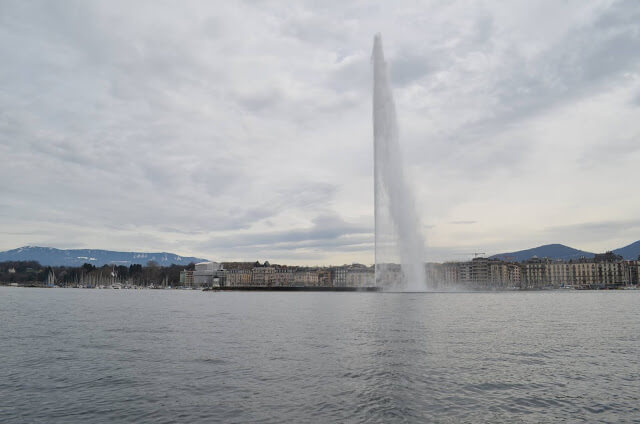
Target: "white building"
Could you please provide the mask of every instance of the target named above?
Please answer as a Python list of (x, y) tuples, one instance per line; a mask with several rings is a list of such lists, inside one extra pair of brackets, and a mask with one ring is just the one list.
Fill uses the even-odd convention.
[(216, 286), (220, 283), (219, 279), (223, 269), (221, 264), (216, 262), (203, 262), (195, 265), (195, 270), (193, 273), (193, 279), (195, 287), (208, 286)]

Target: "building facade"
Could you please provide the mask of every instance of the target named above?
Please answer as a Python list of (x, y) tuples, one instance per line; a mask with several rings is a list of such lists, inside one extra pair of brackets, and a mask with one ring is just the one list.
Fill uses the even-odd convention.
[(202, 262), (195, 265), (195, 269), (193, 273), (193, 283), (195, 287), (212, 287), (224, 285), (224, 272), (220, 263), (214, 262)]
[[(530, 290), (568, 288), (583, 289), (594, 289), (617, 288), (630, 285), (637, 285), (640, 278), (640, 261), (625, 261), (619, 256), (608, 252), (589, 259), (581, 259), (566, 261), (553, 261), (547, 258), (538, 258), (534, 257), (521, 263), (507, 262), (494, 259), (479, 258), (466, 262), (453, 262), (441, 264), (439, 271), (431, 271), (432, 275), (439, 273), (444, 286), (455, 286), (474, 289), (519, 289)], [(431, 267), (438, 268), (438, 264)]]
[(275, 268), (270, 266), (262, 266), (258, 267), (254, 267), (251, 271), (252, 271), (252, 278), (251, 285), (259, 287), (269, 287), (274, 286), (275, 278)]
[(251, 286), (252, 280), (252, 273), (251, 269), (230, 269), (226, 271), (226, 286), (233, 287), (242, 287)]
[(194, 285), (194, 271), (192, 270), (184, 270), (180, 272), (179, 282), (180, 281), (181, 286), (189, 287), (193, 287)]

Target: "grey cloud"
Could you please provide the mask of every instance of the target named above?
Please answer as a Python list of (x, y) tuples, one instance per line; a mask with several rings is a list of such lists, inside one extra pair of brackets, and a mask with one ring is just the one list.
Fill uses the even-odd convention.
[(477, 223), (477, 221), (469, 220), (464, 220), (460, 221), (451, 221), (450, 224), (459, 225), (468, 225)]
[(371, 82), (370, 80), (369, 57), (361, 52), (354, 52), (354, 54), (344, 57), (332, 66), (332, 71), (328, 76), (328, 83), (338, 94), (346, 91), (352, 92), (356, 91), (362, 93), (370, 86)]
[(316, 46), (320, 44), (344, 44), (350, 31), (350, 25), (348, 20), (340, 19), (335, 18), (330, 7), (316, 7), (311, 10), (306, 10), (303, 5), (299, 11), (290, 14), (287, 18), (283, 20), (280, 28), (283, 34), (304, 42)]
[(320, 182), (308, 182), (303, 186), (295, 185), (283, 186), (277, 189), (278, 207), (294, 206), (301, 207), (321, 207), (326, 206), (335, 195), (338, 189), (337, 185)]
[(391, 67), (390, 72), (393, 84), (399, 86), (403, 86), (427, 76), (434, 69), (429, 67), (429, 58), (426, 56), (421, 56), (401, 55), (403, 56), (396, 57)]
[[(412, 135), (406, 148), (410, 162), (420, 162), (423, 167), (458, 178), (473, 180), (504, 170), (517, 177), (535, 144), (529, 135), (501, 136), (519, 124), (548, 110), (623, 84), (625, 72), (637, 73), (640, 69), (640, 57), (633, 52), (640, 51), (640, 9), (635, 2), (616, 2), (591, 22), (577, 27), (569, 28), (567, 35), (532, 57), (523, 56), (516, 45), (496, 38), (492, 23), (488, 23), (477, 39), (471, 32), (463, 37), (469, 42), (462, 50), (446, 50), (440, 61), (448, 61), (447, 56), (462, 54), (463, 64), (474, 54), (490, 54), (493, 45), (499, 42), (507, 43), (508, 47), (503, 53), (494, 52), (500, 63), (491, 74), (479, 74), (456, 65), (443, 72), (458, 84), (461, 77), (466, 91), (460, 92), (457, 86), (431, 86), (433, 95), (454, 97), (453, 106), (459, 105), (459, 110), (451, 110), (451, 114), (442, 118), (455, 120), (470, 115), (450, 130), (434, 134), (427, 140)], [(478, 102), (478, 107), (466, 112), (466, 102)], [(430, 116), (431, 110), (424, 110), (425, 117), (436, 120)]]
[(477, 246), (466, 246), (428, 246), (427, 251), (427, 257), (429, 262), (461, 261), (470, 260), (477, 253), (485, 253), (481, 256), (490, 256), (492, 253), (485, 248), (480, 248)]
[(363, 237), (357, 237), (330, 239), (309, 240), (293, 242), (282, 242), (271, 244), (263, 244), (238, 246), (230, 245), (220, 251), (224, 254), (226, 250), (232, 252), (236, 251), (249, 252), (274, 252), (274, 254), (281, 254), (284, 252), (292, 252), (313, 250), (316, 251), (337, 253), (360, 252), (371, 252), (374, 248), (373, 236)]
[[(605, 220), (601, 221), (587, 222), (577, 224), (547, 227), (544, 232), (551, 235), (551, 238), (555, 237), (556, 240), (573, 240), (580, 242), (592, 243), (595, 241), (600, 241), (626, 239), (630, 237), (634, 240), (639, 238), (633, 234), (637, 234), (640, 229), (640, 220)], [(609, 246), (610, 250), (621, 246)]]
[[(514, 63), (523, 72), (512, 72), (507, 80), (497, 81), (495, 88), (504, 115), (503, 119), (512, 119), (536, 113), (542, 108), (552, 103), (565, 102), (582, 95), (604, 83), (610, 83), (628, 70), (637, 70), (640, 60), (636, 53), (640, 48), (640, 37), (636, 34), (640, 28), (640, 10), (636, 2), (617, 2), (592, 24), (574, 29), (560, 44), (551, 47), (532, 62), (527, 62), (521, 59)], [(515, 51), (514, 59), (519, 57)]]
[(250, 93), (237, 95), (237, 101), (245, 108), (249, 110), (258, 112), (266, 109), (269, 110), (273, 109), (281, 100), (282, 96), (280, 92), (275, 90), (270, 90), (268, 91), (257, 91)]
[[(343, 217), (370, 209), (371, 172), (370, 51), (372, 33), (383, 31), (398, 103), (402, 142), (407, 154), (407, 175), (420, 175), (418, 183), (435, 190), (425, 202), (436, 214), (425, 221), (449, 222), (447, 212), (463, 204), (482, 181), (498, 175), (523, 183), (522, 192), (536, 186), (523, 176), (539, 148), (539, 140), (516, 127), (556, 107), (627, 85), (638, 72), (640, 9), (635, 1), (618, 1), (574, 19), (570, 5), (558, 12), (564, 26), (556, 35), (533, 40), (526, 32), (520, 33), (518, 5), (441, 2), (426, 7), (409, 2), (394, 6), (364, 2), (280, 3), (260, 2), (172, 7), (154, 2), (0, 2), (0, 77), (5, 84), (0, 92), (0, 184), (3, 220), (12, 223), (10, 231), (28, 233), (31, 227), (43, 229), (41, 242), (111, 240), (123, 249), (146, 243), (190, 249), (214, 231), (222, 235), (200, 246), (203, 258), (230, 249), (238, 258), (258, 252), (271, 252), (283, 258), (324, 258), (333, 254), (365, 260), (372, 249), (372, 229)], [(620, 148), (634, 153), (637, 128), (629, 126), (626, 138), (608, 139), (611, 148), (576, 153), (581, 165), (608, 168), (615, 157), (606, 154)], [(318, 216), (308, 229), (286, 222), (303, 222)], [(27, 235), (23, 243), (38, 244), (37, 236)], [(484, 201), (499, 195), (494, 187)], [(542, 5), (556, 11), (555, 1)]]
[(633, 154), (640, 151), (640, 133), (618, 138), (613, 135), (613, 134), (601, 143), (582, 153), (577, 160), (579, 165), (585, 169), (593, 169), (602, 168), (605, 163), (620, 163), (634, 160)]
[(222, 19), (214, 16), (210, 16), (205, 19), (202, 25), (202, 31), (209, 37), (213, 38), (217, 38), (221, 37), (224, 33), (226, 28), (227, 27)]
[(234, 249), (250, 247), (267, 247), (275, 249), (293, 249), (298, 248), (338, 246), (343, 247), (359, 245), (371, 242), (372, 229), (364, 225), (349, 223), (334, 215), (320, 215), (313, 219), (313, 224), (310, 228), (293, 229), (289, 230), (247, 234), (240, 234), (229, 237), (216, 237), (205, 243), (203, 247), (227, 248)]
[(603, 221), (589, 222), (567, 225), (548, 227), (548, 230), (553, 231), (595, 231), (626, 230), (640, 226), (640, 220), (620, 220), (618, 221)]

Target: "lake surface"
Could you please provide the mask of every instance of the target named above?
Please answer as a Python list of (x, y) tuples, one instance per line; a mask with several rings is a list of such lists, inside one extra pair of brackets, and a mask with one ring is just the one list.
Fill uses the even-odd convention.
[(0, 423), (204, 422), (261, 423), (294, 422), (438, 422), (449, 423), (640, 422), (640, 291), (393, 294), (382, 293), (228, 292), (0, 288)]

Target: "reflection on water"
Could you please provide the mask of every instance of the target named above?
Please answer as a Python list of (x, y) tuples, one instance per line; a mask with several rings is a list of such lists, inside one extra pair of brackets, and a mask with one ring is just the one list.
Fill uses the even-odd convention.
[(640, 416), (640, 292), (584, 292), (413, 294), (369, 293), (211, 293), (180, 291), (110, 291), (0, 288), (0, 345), (4, 357), (0, 372), (0, 422), (283, 422), (418, 422), (632, 422)]

